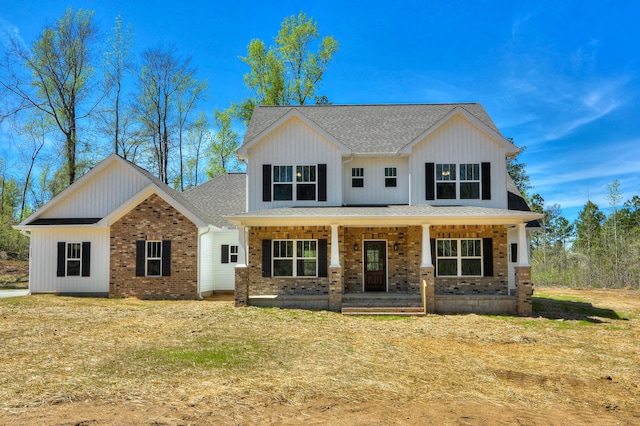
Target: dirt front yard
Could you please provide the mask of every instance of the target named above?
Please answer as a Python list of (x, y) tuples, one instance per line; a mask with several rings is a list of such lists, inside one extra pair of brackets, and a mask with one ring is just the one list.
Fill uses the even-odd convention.
[(243, 425), (256, 424), (407, 424), (491, 425), (496, 424), (640, 424), (640, 293), (636, 291), (536, 289), (534, 303), (536, 318), (466, 315), (431, 315), (424, 317), (349, 317), (329, 312), (249, 308), (235, 309), (230, 301), (168, 302), (57, 297), (48, 295), (0, 300), (0, 424), (64, 424), (73, 425), (152, 424), (180, 425), (199, 424)]

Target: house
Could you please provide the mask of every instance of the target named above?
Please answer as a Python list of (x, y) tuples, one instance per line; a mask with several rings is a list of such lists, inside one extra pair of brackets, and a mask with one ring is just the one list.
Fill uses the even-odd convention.
[(531, 212), (506, 171), (506, 157), (517, 153), (519, 149), (504, 137), (481, 105), (474, 103), (450, 104), (390, 105), (256, 106), (237, 157), (247, 163), (247, 189), (246, 212), (225, 217), (238, 228), (238, 262), (235, 269), (235, 300), (237, 306), (251, 305), (326, 309), (345, 312), (391, 311), (470, 312), (530, 315), (532, 291), (529, 260), (529, 230), (542, 215)]
[(234, 287), (234, 270), (238, 236), (234, 225), (226, 221), (222, 216), (244, 211), (245, 174), (229, 174), (221, 176), (183, 193), (176, 192), (142, 168), (116, 155), (112, 154), (16, 227), (30, 236), (30, 292), (93, 296), (136, 297), (147, 299), (197, 299), (216, 291), (232, 291)]

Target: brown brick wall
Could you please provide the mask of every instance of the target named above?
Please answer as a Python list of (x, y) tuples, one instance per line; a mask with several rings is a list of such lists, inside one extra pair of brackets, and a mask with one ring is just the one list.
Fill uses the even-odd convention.
[(262, 277), (262, 239), (328, 239), (327, 256), (330, 263), (331, 241), (331, 227), (326, 227), (250, 227), (249, 232), (249, 253), (247, 278), (249, 282), (249, 296), (266, 295), (329, 295), (331, 277), (301, 278)]
[(434, 226), (430, 228), (430, 238), (493, 238), (493, 277), (485, 277), (469, 278), (465, 277), (445, 278), (435, 276), (435, 295), (508, 295), (508, 270), (507, 231), (504, 226), (492, 225), (456, 225), (454, 226)]
[[(109, 297), (137, 297), (143, 299), (197, 299), (197, 227), (192, 222), (154, 193), (110, 227), (110, 274)], [(136, 277), (136, 240), (171, 240), (171, 275), (160, 277)]]

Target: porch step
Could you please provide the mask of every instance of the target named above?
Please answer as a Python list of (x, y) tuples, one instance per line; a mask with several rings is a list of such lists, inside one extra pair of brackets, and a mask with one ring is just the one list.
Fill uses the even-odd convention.
[(424, 308), (420, 307), (343, 307), (341, 311), (343, 315), (353, 315), (376, 316), (425, 316)]
[(342, 304), (343, 308), (384, 308), (389, 309), (394, 308), (422, 308), (421, 295), (396, 293), (382, 293), (360, 293), (344, 294), (343, 297)]

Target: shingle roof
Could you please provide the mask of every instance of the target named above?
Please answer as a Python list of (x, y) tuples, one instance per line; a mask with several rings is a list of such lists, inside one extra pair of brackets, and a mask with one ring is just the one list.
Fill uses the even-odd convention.
[(222, 227), (235, 228), (236, 226), (224, 219), (224, 216), (237, 214), (245, 212), (246, 208), (246, 173), (227, 173), (213, 178), (202, 184), (183, 192), (182, 196), (199, 209), (207, 214), (208, 223), (218, 227)]
[(426, 131), (457, 107), (462, 108), (500, 135), (499, 130), (481, 105), (477, 103), (453, 103), (451, 104), (340, 105), (286, 106), (259, 106), (255, 108), (244, 138), (243, 144), (247, 143), (292, 110), (297, 111), (316, 124), (350, 149), (355, 153), (395, 153)]

